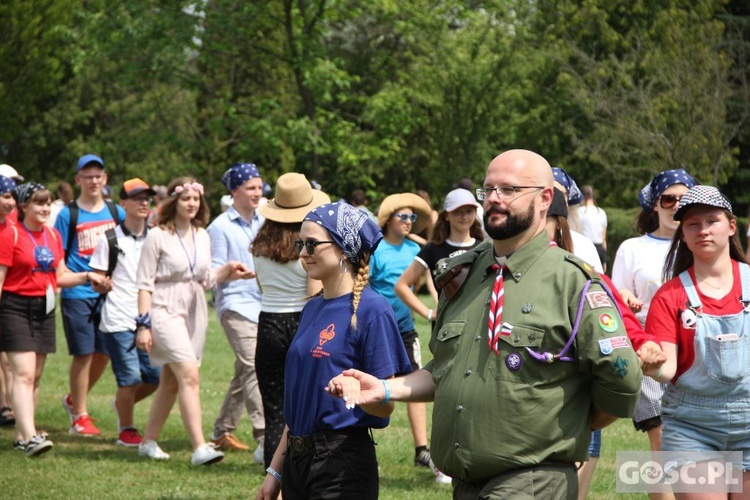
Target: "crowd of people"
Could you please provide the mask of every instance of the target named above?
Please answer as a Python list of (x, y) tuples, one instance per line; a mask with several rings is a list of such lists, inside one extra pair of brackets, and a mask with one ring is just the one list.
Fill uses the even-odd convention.
[[(337, 203), (301, 173), (283, 174), (272, 191), (254, 164), (235, 163), (222, 175), (224, 212), (211, 221), (203, 184), (193, 177), (177, 177), (164, 188), (133, 177), (119, 186), (119, 204), (104, 196), (108, 178), (103, 159), (88, 153), (76, 164), (77, 199), (65, 181), (53, 192), (3, 164), (0, 174), (0, 425), (15, 425), (13, 447), (28, 456), (39, 456), (55, 447), (49, 435), (36, 426), (35, 411), (46, 355), (56, 352), (55, 327), (57, 292), (70, 362), (69, 390), (60, 403), (70, 419), (70, 434), (93, 437), (101, 433), (90, 416), (87, 395), (111, 363), (117, 387), (113, 389), (119, 446), (138, 448), (138, 455), (159, 461), (171, 456), (156, 442), (176, 400), (191, 449), (193, 466), (219, 463), (227, 450), (251, 451), (234, 432), (247, 413), (255, 442), (253, 459), (267, 468), (258, 499), (307, 498), (323, 491), (330, 498), (379, 497), (379, 471), (371, 429), (386, 428), (396, 401), (406, 402), (416, 466), (429, 468), (439, 484), (452, 484), (454, 498), (585, 498), (603, 445), (601, 430), (619, 418), (632, 418), (635, 428), (648, 434), (651, 451), (741, 451), (743, 472), (750, 470), (750, 426), (737, 412), (750, 413), (749, 354), (750, 271), (739, 241), (739, 226), (729, 201), (715, 187), (701, 185), (684, 169), (661, 171), (639, 193), (638, 236), (617, 247), (610, 279), (607, 275), (607, 217), (590, 185), (579, 186), (569, 174), (532, 151), (510, 150), (492, 159), (479, 189), (463, 178), (444, 198), (441, 211), (435, 211), (424, 192), (387, 195), (374, 213), (362, 189)], [(200, 372), (210, 314), (205, 292), (212, 288), (216, 313), (234, 355), (234, 371), (208, 440), (204, 437), (200, 393)], [(414, 314), (428, 321), (433, 359), (423, 366)], [(134, 420), (134, 406), (143, 400), (151, 405), (142, 435)], [(428, 433), (426, 402), (434, 401), (431, 437)], [(750, 489), (750, 473), (742, 472), (742, 484)]]

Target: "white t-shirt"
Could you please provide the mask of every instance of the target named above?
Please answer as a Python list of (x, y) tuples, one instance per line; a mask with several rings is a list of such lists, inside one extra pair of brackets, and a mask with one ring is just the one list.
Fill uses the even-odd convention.
[(261, 312), (272, 313), (289, 313), (301, 311), (308, 299), (307, 283), (308, 277), (307, 272), (303, 267), (300, 260), (292, 261), (282, 264), (265, 257), (254, 256), (255, 271), (262, 290), (261, 301)]
[[(146, 239), (146, 232), (138, 239), (124, 233), (121, 224), (115, 228), (119, 252), (117, 263), (112, 275), (112, 289), (107, 295), (102, 310), (101, 319), (99, 329), (104, 332), (113, 333), (135, 330), (135, 318), (138, 314), (137, 305), (137, 299), (138, 289), (136, 285), (136, 275), (142, 247)], [(93, 270), (107, 271), (109, 262), (109, 246), (105, 232), (100, 237), (89, 264)]]
[(52, 202), (50, 209), (50, 214), (46, 223), (47, 227), (54, 227), (55, 222), (60, 212), (65, 205), (65, 204), (61, 199), (57, 199)]
[(595, 244), (603, 244), (604, 236), (607, 226), (607, 217), (605, 211), (595, 206), (584, 206), (578, 207), (578, 215), (580, 232)]
[(602, 264), (595, 246), (590, 240), (583, 235), (575, 231), (571, 230), (570, 233), (573, 246), (573, 254), (590, 265), (599, 273), (603, 274), (604, 272)]
[(612, 270), (612, 281), (618, 290), (624, 288), (632, 291), (638, 299), (644, 302), (643, 309), (635, 315), (643, 326), (645, 323), (650, 303), (653, 297), (662, 284), (661, 274), (671, 243), (671, 239), (658, 238), (647, 234), (640, 237), (625, 240), (620, 246), (617, 251)]

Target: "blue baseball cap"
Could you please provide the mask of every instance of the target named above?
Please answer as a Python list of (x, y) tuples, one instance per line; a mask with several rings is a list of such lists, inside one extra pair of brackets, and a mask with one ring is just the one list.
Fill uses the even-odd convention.
[(79, 158), (77, 165), (76, 172), (77, 172), (89, 165), (93, 163), (100, 167), (104, 170), (104, 162), (100, 157), (93, 154), (88, 154)]

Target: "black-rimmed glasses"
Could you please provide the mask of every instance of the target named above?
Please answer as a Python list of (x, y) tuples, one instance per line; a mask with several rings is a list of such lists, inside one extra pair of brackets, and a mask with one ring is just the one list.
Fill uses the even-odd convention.
[(310, 240), (304, 241), (300, 240), (296, 240), (294, 243), (295, 250), (301, 254), (303, 247), (309, 255), (313, 255), (317, 246), (326, 243), (336, 243), (333, 241), (322, 241)]

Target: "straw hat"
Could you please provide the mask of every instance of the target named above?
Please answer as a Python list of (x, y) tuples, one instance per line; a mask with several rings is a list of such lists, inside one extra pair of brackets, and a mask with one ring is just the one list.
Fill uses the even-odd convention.
[(279, 177), (276, 185), (275, 196), (270, 202), (258, 208), (258, 212), (267, 219), (282, 223), (292, 223), (301, 222), (310, 210), (316, 207), (331, 202), (329, 196), (318, 190), (313, 190), (305, 175), (298, 173), (287, 173)]
[(386, 197), (381, 203), (378, 212), (378, 224), (381, 229), (384, 228), (389, 218), (400, 208), (409, 207), (418, 216), (416, 221), (412, 227), (412, 233), (418, 233), (422, 231), (429, 222), (432, 210), (428, 203), (418, 195), (411, 193), (398, 193)]

